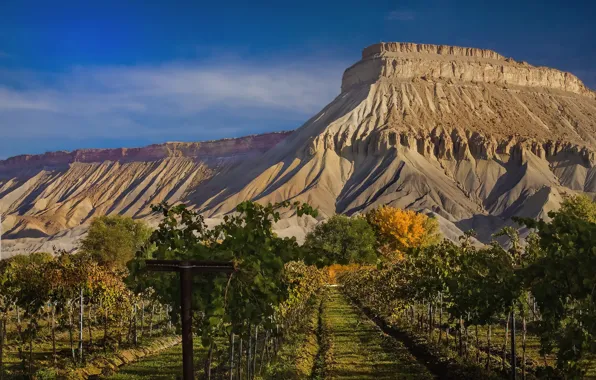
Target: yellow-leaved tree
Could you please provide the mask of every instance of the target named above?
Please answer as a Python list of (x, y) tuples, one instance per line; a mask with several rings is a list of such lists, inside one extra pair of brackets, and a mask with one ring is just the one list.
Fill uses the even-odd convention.
[(404, 210), (389, 206), (380, 206), (382, 207), (369, 211), (366, 215), (366, 219), (375, 231), (379, 245), (379, 251), (383, 256), (391, 261), (402, 260), (407, 249), (411, 248), (427, 246), (438, 243), (442, 239), (437, 220), (411, 210)]

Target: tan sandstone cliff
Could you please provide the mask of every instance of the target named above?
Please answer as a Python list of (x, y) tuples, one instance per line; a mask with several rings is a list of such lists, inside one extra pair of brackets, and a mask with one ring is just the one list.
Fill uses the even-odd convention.
[(109, 214), (123, 214), (138, 218), (148, 217), (151, 212), (150, 206), (165, 200), (172, 203), (182, 200), (189, 191), (218, 172), (222, 174), (242, 161), (257, 157), (286, 137), (290, 132), (282, 132), (231, 139), (193, 143), (175, 142), (128, 149), (88, 149), (69, 152), (53, 152), (40, 155), (23, 155), (0, 161), (0, 208), (3, 218), (4, 237), (38, 237), (50, 235), (87, 223), (95, 216)]

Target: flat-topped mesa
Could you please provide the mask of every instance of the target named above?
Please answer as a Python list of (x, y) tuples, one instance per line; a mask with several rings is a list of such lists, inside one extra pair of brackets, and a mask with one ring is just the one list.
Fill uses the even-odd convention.
[(561, 90), (596, 99), (596, 93), (590, 90), (573, 74), (546, 67), (535, 67), (524, 62), (518, 62), (490, 50), (439, 45), (406, 43), (379, 43), (363, 49), (362, 59), (344, 72), (342, 84), (342, 92), (347, 91), (354, 86), (371, 84), (381, 80), (396, 82), (410, 81), (416, 78), (421, 78), (431, 81), (480, 82), (510, 86)]
[(394, 42), (392, 43), (380, 43), (369, 46), (363, 49), (362, 58), (363, 59), (379, 56), (391, 56), (395, 53), (421, 53), (443, 55), (447, 55), (467, 57), (475, 57), (499, 60), (505, 60), (507, 58), (489, 49), (470, 48), (444, 45), (406, 43)]

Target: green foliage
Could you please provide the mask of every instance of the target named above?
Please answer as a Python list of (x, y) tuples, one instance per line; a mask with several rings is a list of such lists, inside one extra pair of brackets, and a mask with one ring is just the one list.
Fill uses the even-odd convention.
[(102, 265), (107, 266), (113, 266), (117, 268), (125, 268), (127, 263), (134, 258), (137, 251), (145, 245), (151, 234), (151, 230), (143, 222), (133, 220), (132, 218), (117, 215), (115, 216), (102, 216), (94, 219), (89, 228), (88, 235), (82, 240), (81, 251), (89, 255), (96, 261)]
[[(109, 326), (118, 320), (121, 329), (128, 329), (129, 341), (138, 321), (137, 310), (141, 299), (166, 303), (171, 306), (171, 320), (179, 320), (179, 278), (175, 273), (146, 274), (145, 259), (216, 260), (233, 262), (238, 270), (231, 276), (216, 274), (195, 276), (193, 292), (194, 324), (207, 348), (229, 339), (232, 333), (246, 340), (256, 325), (270, 339), (277, 326), (289, 333), (312, 317), (312, 301), (327, 279), (320, 267), (332, 264), (375, 264), (344, 273), (340, 278), (345, 290), (382, 315), (394, 316), (398, 313), (419, 311), (420, 318), (438, 308), (451, 318), (442, 325), (454, 327), (461, 318), (466, 328), (471, 325), (489, 326), (498, 323), (512, 310), (524, 317), (528, 312), (527, 300), (531, 294), (539, 308), (538, 331), (543, 353), (556, 353), (558, 370), (569, 378), (581, 377), (585, 372), (585, 361), (596, 349), (596, 204), (585, 197), (566, 198), (560, 210), (549, 214), (550, 221), (515, 219), (532, 230), (523, 245), (515, 229), (508, 227), (495, 235), (509, 238), (507, 250), (495, 243), (482, 247), (474, 247), (469, 233), (462, 237), (459, 244), (450, 242), (414, 244), (399, 261), (379, 261), (376, 250), (379, 243), (372, 228), (363, 218), (336, 216), (316, 227), (301, 248), (293, 238), (281, 238), (273, 232), (273, 224), (280, 219), (280, 213), (294, 210), (300, 216), (317, 214), (309, 205), (287, 202), (265, 205), (245, 201), (218, 226), (209, 231), (201, 215), (182, 205), (171, 207), (165, 204), (154, 207), (165, 216), (158, 229), (151, 234), (146, 226), (129, 218), (107, 217), (95, 219), (79, 254), (60, 252), (55, 256), (39, 253), (0, 261), (0, 323), (18, 310), (22, 318), (17, 330), (21, 353), (25, 344), (38, 342), (41, 323), (56, 314), (59, 324), (73, 334), (76, 306), (82, 289), (85, 304), (93, 307), (105, 329), (103, 347), (107, 347)], [(396, 217), (388, 226), (389, 231), (404, 220)], [(420, 231), (434, 231), (435, 227), (425, 225)], [(135, 251), (138, 258), (129, 261)]]
[(304, 245), (307, 257), (306, 261), (320, 267), (327, 266), (333, 264), (374, 263), (378, 260), (375, 248), (376, 240), (374, 231), (365, 219), (358, 217), (351, 218), (341, 215), (337, 215), (324, 222), (319, 224), (307, 236)]
[(531, 241), (526, 250), (531, 261), (523, 271), (526, 285), (536, 299), (542, 315), (540, 327), (543, 351), (547, 353), (552, 352), (554, 347), (558, 348), (557, 356), (559, 368), (572, 377), (582, 376), (585, 369), (581, 364), (587, 355), (596, 352), (596, 274), (596, 223), (594, 223), (596, 204), (585, 197), (567, 198), (559, 211), (549, 213), (550, 222), (527, 219), (516, 219), (528, 227), (536, 229), (538, 238)]
[[(114, 217), (98, 218), (94, 222), (80, 252), (75, 254), (60, 252), (54, 257), (47, 254), (14, 257), (0, 262), (0, 324), (10, 313), (19, 312), (25, 328), (18, 324), (19, 353), (23, 353), (26, 346), (31, 352), (41, 327), (40, 320), (51, 327), (51, 337), (54, 343), (55, 324), (67, 330), (70, 342), (70, 358), (74, 366), (81, 365), (75, 350), (79, 303), (84, 303), (86, 313), (93, 311), (95, 321), (103, 330), (102, 346), (115, 348), (123, 343), (123, 329), (129, 342), (136, 344), (139, 307), (156, 302), (168, 302), (171, 319), (177, 322), (179, 310), (179, 281), (176, 274), (146, 275), (144, 262), (147, 258), (233, 261), (237, 269), (232, 277), (215, 274), (194, 277), (193, 322), (206, 347), (213, 347), (232, 335), (246, 339), (257, 325), (262, 334), (261, 340), (271, 339), (273, 332), (300, 323), (307, 312), (307, 303), (324, 283), (323, 271), (299, 261), (305, 255), (294, 238), (279, 238), (272, 230), (273, 223), (279, 220), (281, 211), (293, 211), (299, 216), (317, 214), (310, 206), (287, 202), (264, 206), (249, 201), (239, 205), (235, 214), (226, 216), (223, 223), (211, 230), (207, 229), (200, 215), (181, 206), (169, 207), (164, 204), (155, 208), (165, 215), (160, 227), (147, 240), (148, 228), (128, 218)], [(23, 364), (21, 373), (34, 377), (33, 355), (20, 354), (24, 365), (29, 362), (28, 371)], [(135, 250), (138, 258), (129, 262), (128, 270), (124, 265)], [(52, 354), (55, 364), (63, 354), (57, 351)], [(91, 335), (90, 320), (82, 323)]]
[[(154, 208), (163, 213), (164, 218), (158, 229), (151, 236), (150, 243), (156, 248), (152, 251), (142, 251), (130, 267), (133, 274), (147, 286), (153, 287), (161, 299), (174, 306), (172, 315), (176, 320), (179, 307), (179, 282), (175, 274), (166, 274), (146, 276), (144, 272), (144, 260), (148, 258), (162, 259), (215, 260), (234, 262), (237, 270), (229, 279), (226, 275), (216, 274), (193, 277), (193, 308), (201, 313), (195, 313), (195, 323), (206, 345), (213, 344), (215, 337), (224, 334), (247, 335), (252, 326), (259, 325), (271, 329), (275, 318), (284, 318), (288, 312), (283, 312), (280, 306), (296, 297), (295, 290), (302, 282), (298, 278), (312, 280), (312, 275), (319, 276), (296, 264), (287, 268), (286, 263), (303, 258), (303, 253), (294, 238), (280, 238), (272, 230), (273, 224), (280, 219), (280, 210), (295, 208), (298, 215), (316, 215), (316, 211), (309, 206), (286, 202), (275, 204), (262, 205), (252, 202), (244, 202), (237, 206), (235, 214), (225, 216), (222, 224), (208, 231), (201, 215), (183, 206), (168, 207), (165, 203)], [(301, 289), (302, 294), (308, 296), (308, 291)]]
[(448, 280), (452, 278), (454, 272), (461, 264), (461, 251), (460, 247), (450, 241), (446, 240), (439, 244), (413, 250), (404, 263), (403, 275), (408, 280), (403, 288), (406, 292), (402, 296), (420, 301), (427, 300), (434, 300), (442, 294), (448, 291)]
[(35, 374), (35, 379), (38, 380), (50, 380), (58, 378), (58, 374), (56, 370), (51, 368), (42, 368), (38, 370), (37, 370)]
[(513, 308), (514, 302), (519, 296), (520, 290), (519, 282), (515, 276), (513, 261), (513, 257), (498, 245), (493, 243), (488, 248), (476, 249), (472, 247), (464, 252), (459, 258), (457, 268), (447, 279), (448, 294), (450, 302), (447, 309), (451, 315), (465, 317), (466, 323), (473, 325), (484, 325), (494, 323), (497, 317), (508, 312)]
[(44, 275), (48, 265), (53, 259), (51, 255), (46, 253), (33, 253), (27, 256), (15, 256), (16, 269), (15, 278), (19, 288), (19, 294), (16, 304), (24, 310), (27, 316), (31, 316), (36, 315), (43, 305), (49, 294), (51, 284), (47, 280)]
[(466, 344), (460, 344), (458, 352), (462, 358), (471, 343), (468, 334), (469, 326), (488, 326), (496, 324), (508, 314), (518, 302), (522, 292), (522, 282), (516, 272), (516, 255), (495, 243), (484, 247), (476, 247), (471, 242), (472, 234), (466, 234), (460, 238), (459, 244), (444, 240), (440, 244), (412, 250), (405, 255), (402, 261), (384, 264), (376, 268), (370, 267), (344, 273), (340, 278), (344, 290), (352, 297), (388, 321), (398, 321), (415, 326), (432, 340), (433, 335), (432, 331), (437, 327), (454, 329), (459, 341), (465, 340)]
[[(272, 325), (271, 317), (275, 314), (275, 306), (280, 304), (289, 297), (288, 287), (284, 281), (285, 263), (301, 259), (303, 253), (294, 238), (280, 238), (272, 231), (273, 223), (280, 219), (279, 210), (291, 206), (288, 202), (273, 205), (269, 204), (265, 206), (252, 202), (243, 202), (237, 208), (238, 214), (224, 217), (224, 222), (214, 229), (214, 235), (218, 243), (212, 246), (217, 258), (231, 258), (236, 264), (237, 270), (227, 292), (227, 298), (215, 304), (215, 312), (219, 308), (226, 308), (227, 314), (223, 319), (231, 324), (232, 331), (242, 335), (253, 325), (264, 324), (266, 329)], [(301, 206), (295, 202), (294, 207), (298, 207), (298, 214), (302, 215), (305, 210), (312, 213), (308, 206)]]
[[(307, 289), (306, 293), (302, 293), (300, 288), (315, 288), (317, 283), (321, 283), (322, 277), (314, 267), (305, 265), (300, 262), (287, 263), (291, 283), (299, 285), (293, 288), (291, 296), (280, 309), (285, 315), (284, 320), (289, 322), (288, 327), (284, 332), (284, 342), (275, 359), (265, 370), (265, 379), (298, 379), (313, 378), (313, 370), (316, 366), (315, 361), (320, 351), (319, 340), (316, 333), (321, 330), (319, 325), (321, 298), (321, 292), (316, 288), (313, 293)], [(312, 281), (312, 285), (308, 282)]]
[(555, 213), (558, 215), (569, 218), (578, 218), (592, 223), (596, 223), (596, 202), (593, 201), (585, 195), (578, 195), (571, 197), (566, 197), (562, 203), (560, 209)]

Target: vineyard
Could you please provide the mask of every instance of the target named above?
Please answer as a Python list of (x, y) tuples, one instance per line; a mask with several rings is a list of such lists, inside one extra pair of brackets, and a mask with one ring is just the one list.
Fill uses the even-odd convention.
[(215, 260), (235, 263), (233, 274), (204, 274), (193, 278), (192, 321), (195, 338), (195, 373), (197, 378), (228, 379), (455, 378), (459, 379), (508, 378), (514, 372), (519, 379), (596, 377), (596, 273), (596, 204), (585, 197), (568, 198), (559, 211), (550, 214), (549, 221), (515, 220), (531, 232), (523, 241), (513, 227), (502, 230), (492, 245), (479, 245), (468, 232), (457, 243), (441, 239), (435, 220), (413, 212), (384, 207), (357, 217), (336, 216), (316, 226), (301, 247), (294, 238), (278, 238), (271, 228), (284, 212), (315, 216), (317, 211), (305, 204), (287, 202), (265, 206), (250, 202), (243, 203), (221, 224), (208, 230), (201, 215), (182, 206), (155, 205), (164, 218), (154, 232), (139, 222), (120, 217), (103, 217), (94, 222), (78, 253), (38, 253), (0, 261), (0, 379), (86, 378), (93, 376), (117, 379), (176, 378), (181, 373), (180, 340), (180, 282), (176, 273), (154, 273), (147, 271), (146, 260)]

